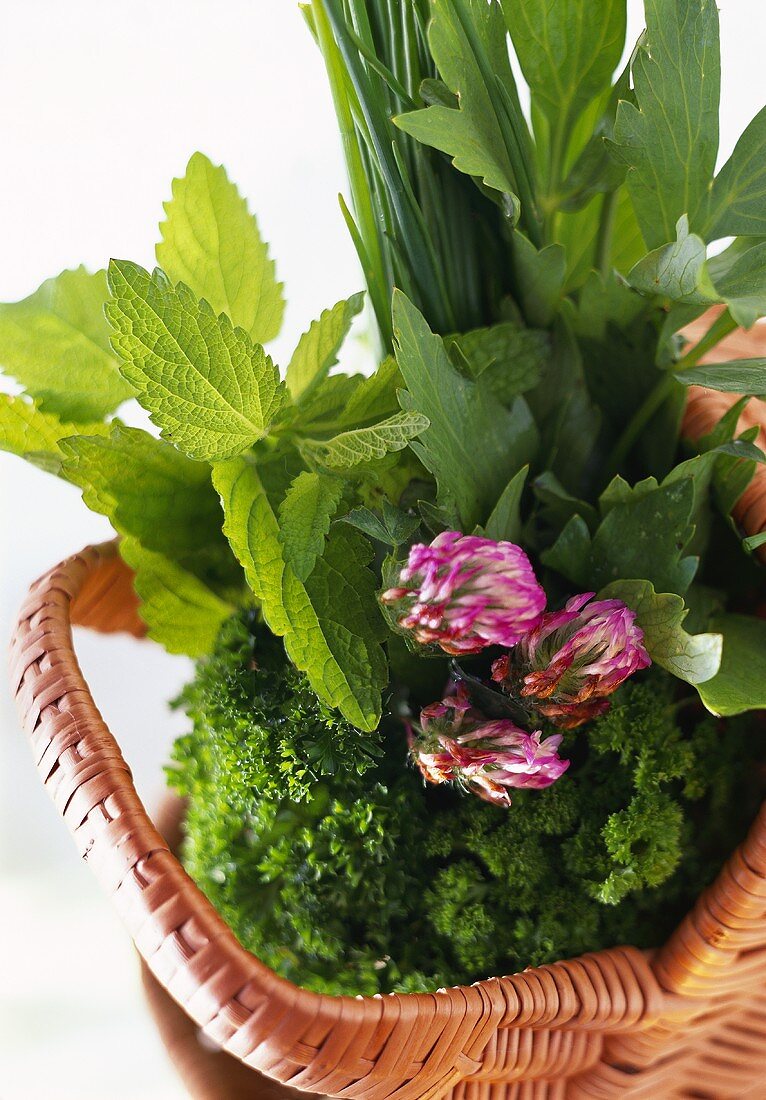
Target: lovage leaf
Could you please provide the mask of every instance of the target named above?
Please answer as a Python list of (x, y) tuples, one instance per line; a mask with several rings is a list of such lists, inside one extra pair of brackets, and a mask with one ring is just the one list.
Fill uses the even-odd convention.
[(381, 692), (387, 681), (387, 667), (381, 644), (387, 634), (375, 595), (376, 582), (367, 565), (373, 553), (368, 541), (341, 525), (330, 531), (323, 558), (318, 558), (309, 579), (302, 583), (285, 559), (278, 523), (255, 466), (246, 459), (233, 459), (214, 466), (214, 483), (221, 497), (225, 518), (224, 530), (257, 598), (261, 601), (264, 618), (273, 633), (284, 637), (287, 654), (299, 670), (306, 673), (315, 692), (329, 706), (337, 707), (350, 722), (364, 730), (376, 729), (381, 713)]
[(134, 584), (140, 599), (139, 614), (148, 627), (148, 636), (162, 645), (170, 652), (195, 657), (206, 655), (211, 651), (221, 625), (234, 612), (234, 607), (214, 594), (202, 581), (162, 554), (143, 547), (136, 538), (122, 538), (119, 552), (136, 574)]
[(608, 509), (592, 538), (585, 520), (575, 514), (567, 523), (553, 547), (541, 555), (545, 563), (584, 588), (598, 589), (616, 580), (640, 578), (650, 581), (658, 592), (686, 592), (696, 570), (697, 558), (682, 556), (694, 533), (692, 518), (695, 501), (695, 484), (690, 476), (658, 486), (647, 482), (632, 489), (625, 485), (628, 496), (616, 502), (613, 495), (605, 502)]
[(503, 12), (521, 67), (535, 100), (552, 124), (569, 125), (594, 97), (606, 88), (622, 54), (626, 30), (626, 0), (534, 0), (502, 0)]
[(718, 150), (718, 120), (720, 81), (718, 13), (715, 0), (645, 0), (647, 32), (637, 51), (632, 70), (637, 105), (622, 100), (616, 113), (614, 153), (628, 165), (627, 183), (647, 247), (656, 248), (673, 239), (675, 226), (681, 215), (688, 214), (692, 229), (702, 229), (707, 221), (709, 192)]
[(288, 490), (279, 508), (280, 540), (282, 544), (285, 561), (291, 566), (297, 578), (302, 581), (307, 580), (314, 568), (317, 558), (322, 555), (331, 520), (337, 508), (343, 493), (343, 483), (341, 479), (325, 476), (315, 472), (304, 471), (297, 477)]
[(727, 236), (756, 236), (766, 234), (766, 106), (755, 116), (738, 141), (732, 154), (717, 176), (712, 190), (709, 239), (716, 239)]
[(287, 387), (293, 400), (303, 401), (324, 378), (337, 361), (338, 352), (347, 335), (353, 319), (362, 309), (364, 298), (363, 293), (356, 293), (346, 300), (339, 301), (330, 309), (323, 311), (318, 319), (312, 322), (308, 330), (302, 335), (287, 367), (286, 378)]
[(666, 297), (677, 303), (697, 305), (705, 305), (715, 301), (715, 295), (705, 292), (702, 286), (704, 265), (706, 260), (706, 244), (698, 235), (689, 232), (688, 218), (685, 214), (679, 220), (676, 227), (676, 240), (651, 251), (632, 268), (628, 275), (628, 281), (633, 288), (644, 295)]
[(216, 316), (206, 301), (198, 301), (182, 282), (175, 288), (158, 268), (152, 275), (133, 262), (112, 260), (108, 271), (112, 298), (105, 310), (114, 330), (112, 344), (123, 360), (122, 373), (138, 391), (138, 399), (167, 438), (193, 459), (214, 459), (235, 456), (264, 435), (283, 401), (285, 392), (271, 358), (242, 329), (234, 328), (226, 315)]
[(441, 502), (454, 501), (464, 530), (469, 531), (485, 520), (509, 481), (523, 465), (533, 460), (538, 444), (538, 434), (524, 399), (518, 398), (510, 410), (499, 406), (489, 387), (464, 377), (452, 366), (442, 340), (432, 333), (422, 315), (400, 291), (394, 293), (393, 317), (397, 359), (408, 390), (399, 394), (403, 408), (426, 415), (431, 424), (412, 448), (437, 479)]
[(132, 385), (120, 374), (119, 363), (110, 346), (108, 326), (104, 316), (104, 306), (108, 297), (105, 271), (90, 274), (81, 266), (46, 281), (30, 296), (19, 302), (0, 304), (0, 366), (17, 379), (31, 396), (37, 399), (41, 409), (69, 421), (95, 421), (112, 412), (134, 392)]
[(697, 385), (723, 392), (731, 392), (756, 396), (766, 396), (766, 358), (756, 358), (719, 363), (710, 363), (676, 372), (675, 377), (685, 385)]
[(499, 541), (503, 540), (513, 542), (518, 542), (521, 536), (522, 526), (520, 512), (521, 499), (530, 467), (524, 465), (509, 482), (492, 511), (484, 529), (486, 537)]
[(725, 716), (739, 714), (749, 710), (766, 708), (766, 621), (752, 616), (724, 614), (712, 618), (711, 627), (723, 635), (723, 655), (718, 673), (699, 687), (700, 695), (707, 708), (715, 714)]
[(388, 454), (402, 450), (414, 439), (429, 427), (428, 417), (416, 412), (401, 412), (373, 426), (343, 432), (327, 441), (307, 440), (302, 444), (301, 450), (313, 460), (331, 469), (346, 470), (384, 458)]
[(619, 599), (635, 611), (638, 624), (644, 632), (644, 642), (652, 660), (680, 679), (692, 684), (701, 685), (715, 677), (720, 667), (723, 643), (721, 633), (690, 634), (682, 627), (688, 611), (681, 596), (674, 593), (657, 593), (650, 582), (643, 580), (622, 580), (609, 585), (598, 594), (601, 599)]
[[(458, 170), (483, 181), (486, 186), (506, 196), (516, 220), (519, 210), (519, 159), (508, 139), (508, 109), (521, 124), (516, 135), (516, 150), (521, 150), (528, 141), (528, 133), (519, 141), (525, 127), (508, 58), (502, 15), (496, 0), (432, 0), (428, 36), (432, 54), (443, 79), (457, 99), (456, 110), (439, 104), (396, 117), (395, 124), (418, 141), (447, 153)], [(486, 70), (493, 74), (496, 84), (487, 85)], [(469, 36), (465, 30), (469, 22), (473, 33)]]
[(204, 562), (213, 548), (225, 549), (226, 544), (221, 535), (220, 505), (211, 484), (209, 465), (189, 459), (170, 445), (139, 429), (117, 425), (107, 438), (79, 436), (62, 441), (65, 475), (82, 489), (84, 502), (92, 510), (107, 516), (118, 533), (136, 538), (145, 549), (158, 552), (196, 571), (193, 564)]
[(234, 325), (243, 328), (255, 343), (264, 343), (275, 337), (280, 330), (284, 308), (282, 285), (276, 280), (275, 266), (260, 235), (256, 220), (249, 212), (246, 203), (222, 166), (214, 166), (206, 156), (198, 152), (190, 158), (184, 177), (172, 181), (172, 200), (164, 205), (167, 217), (160, 227), (162, 238), (156, 249), (157, 262), (173, 282), (184, 282), (198, 298), (206, 300), (216, 314), (225, 313)]

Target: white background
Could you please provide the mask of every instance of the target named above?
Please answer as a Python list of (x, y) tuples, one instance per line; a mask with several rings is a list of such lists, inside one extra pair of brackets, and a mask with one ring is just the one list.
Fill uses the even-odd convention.
[[(140, 0), (127, 4), (106, 0), (5, 3), (0, 28), (0, 302), (25, 297), (46, 277), (83, 262), (93, 270), (115, 255), (151, 266), (162, 202), (195, 148), (224, 163), (252, 204), (286, 285), (289, 304), (284, 331), (274, 350), (283, 358), (308, 322), (324, 308), (362, 285), (335, 198), (344, 185), (342, 162), (322, 66), (294, 0)], [(173, 1100), (182, 1096), (142, 1008), (131, 949), (43, 792), (10, 705), (4, 673), (0, 673), (0, 1100)], [(135, 773), (138, 788), (150, 803), (159, 795), (169, 743), (184, 723), (165, 706), (187, 676), (186, 661), (126, 640), (80, 636), (78, 644), (86, 676)], [(0, 455), (0, 645), (10, 636), (16, 610), (28, 584), (54, 562), (90, 541), (109, 537), (107, 522), (87, 512), (74, 489), (8, 456)], [(724, 69), (722, 157), (765, 99), (764, 56), (766, 9), (752, 0), (721, 0)], [(641, 2), (629, 0), (632, 42), (641, 25)]]

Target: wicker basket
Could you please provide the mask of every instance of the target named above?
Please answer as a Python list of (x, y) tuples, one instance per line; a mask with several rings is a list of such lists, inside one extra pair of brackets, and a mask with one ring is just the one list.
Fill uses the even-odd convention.
[[(372, 1100), (450, 1097), (454, 1100), (545, 1100), (628, 1097), (766, 1098), (766, 807), (761, 811), (748, 837), (667, 944), (654, 953), (623, 946), (505, 977), (432, 993), (361, 998), (320, 996), (284, 981), (245, 951), (187, 875), (143, 808), (118, 745), (99, 714), (80, 670), (72, 647), (72, 623), (103, 631), (143, 632), (129, 572), (111, 543), (89, 548), (57, 566), (34, 585), (23, 608), (12, 648), (12, 684), (41, 776), (86, 860), (117, 907), (151, 976), (148, 991), (164, 1037), (194, 1097), (244, 1100), (294, 1095), (291, 1090)], [(690, 396), (685, 429), (695, 437), (709, 429), (732, 399), (698, 390)], [(739, 507), (738, 518), (750, 533), (766, 526), (766, 471), (762, 469)], [(728, 354), (766, 354), (766, 334), (733, 336)], [(766, 405), (746, 419), (766, 425)]]

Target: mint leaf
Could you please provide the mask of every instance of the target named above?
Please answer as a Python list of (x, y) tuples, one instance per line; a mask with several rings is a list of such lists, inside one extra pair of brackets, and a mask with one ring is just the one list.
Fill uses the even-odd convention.
[(61, 420), (55, 414), (42, 412), (37, 404), (20, 396), (13, 396), (4, 393), (0, 395), (0, 449), (24, 458), (33, 463), (55, 473), (61, 472), (61, 442), (69, 437), (84, 433), (91, 435), (110, 433), (110, 425), (100, 422), (90, 424), (70, 423)]
[(234, 326), (243, 328), (255, 343), (265, 343), (279, 334), (284, 308), (282, 284), (276, 281), (275, 266), (260, 235), (256, 220), (249, 214), (246, 202), (221, 166), (214, 166), (206, 156), (198, 152), (190, 158), (184, 177), (172, 182), (172, 200), (164, 205), (167, 217), (160, 227), (162, 238), (156, 249), (157, 261), (173, 283), (184, 282), (197, 298), (207, 300), (215, 314), (226, 313)]
[(282, 544), (285, 562), (289, 564), (298, 579), (304, 582), (310, 575), (318, 558), (322, 555), (331, 520), (343, 494), (343, 483), (340, 479), (329, 477), (313, 472), (302, 472), (292, 483), (279, 507), (280, 540)]
[[(418, 141), (447, 153), (459, 171), (482, 180), (486, 186), (504, 195), (514, 222), (518, 217), (520, 207), (517, 171), (522, 160), (531, 167), (532, 159), (527, 133), (522, 144), (520, 137), (526, 125), (521, 114), (514, 80), (508, 58), (505, 30), (499, 6), (480, 0), (470, 0), (470, 12), (465, 11), (465, 0), (432, 0), (428, 38), (431, 52), (443, 81), (457, 98), (457, 109), (435, 105), (394, 118), (395, 124)], [(519, 124), (514, 143), (509, 138), (508, 112)], [(465, 29), (469, 22), (471, 34)]]
[(226, 316), (217, 317), (206, 301), (198, 301), (183, 283), (174, 288), (159, 268), (151, 275), (133, 262), (112, 260), (109, 269), (110, 300), (105, 311), (115, 331), (111, 343), (123, 360), (122, 373), (138, 391), (138, 399), (167, 438), (192, 458), (213, 459), (236, 456), (264, 435), (284, 400), (284, 390), (271, 359), (240, 329), (234, 329)]
[(724, 614), (712, 618), (711, 627), (723, 635), (723, 655), (718, 673), (699, 687), (699, 693), (705, 705), (713, 714), (728, 716), (766, 707), (766, 621), (750, 616)]
[(344, 432), (326, 441), (306, 440), (300, 445), (303, 453), (312, 460), (334, 470), (346, 470), (384, 458), (388, 454), (402, 450), (416, 437), (424, 432), (429, 426), (429, 418), (417, 412), (401, 412), (373, 426)]
[(673, 239), (676, 222), (687, 213), (692, 228), (702, 230), (707, 220), (709, 192), (718, 150), (718, 116), (720, 92), (720, 62), (718, 16), (715, 0), (645, 0), (647, 31), (638, 48), (632, 68), (636, 105), (622, 100), (616, 113), (614, 154), (628, 166), (627, 184), (647, 247), (656, 248)]
[(675, 377), (685, 385), (697, 385), (724, 392), (731, 392), (756, 396), (766, 396), (766, 358), (737, 360), (728, 362), (706, 364), (676, 372)]
[(134, 584), (141, 601), (139, 612), (148, 629), (148, 636), (162, 645), (171, 653), (197, 657), (207, 655), (211, 650), (223, 621), (233, 613), (234, 607), (217, 596), (200, 580), (160, 553), (144, 548), (136, 538), (123, 538), (120, 543), (120, 554), (136, 574)]
[(400, 291), (394, 291), (393, 316), (397, 359), (408, 391), (400, 393), (400, 402), (407, 411), (417, 411), (428, 418), (430, 425), (412, 449), (437, 479), (441, 504), (453, 500), (465, 531), (469, 531), (486, 519), (511, 477), (534, 456), (538, 443), (538, 434), (524, 399), (519, 397), (510, 410), (499, 406), (490, 389), (459, 374), (451, 364), (442, 340), (432, 333), (421, 314)]
[(387, 632), (376, 601), (376, 577), (366, 568), (373, 552), (364, 538), (339, 527), (330, 532), (323, 557), (318, 559), (308, 581), (301, 582), (285, 559), (278, 523), (255, 466), (246, 459), (235, 459), (215, 465), (213, 479), (223, 504), (225, 519), (224, 530), (245, 572), (250, 587), (261, 602), (264, 619), (274, 634), (284, 636), (286, 651), (297, 668), (306, 673), (315, 692), (329, 706), (337, 707), (350, 722), (364, 730), (375, 730), (381, 715), (381, 693), (387, 681), (386, 661), (381, 646)]
[[(650, 582), (642, 580), (622, 580), (609, 585), (598, 594), (601, 599), (618, 598), (636, 612), (637, 621), (644, 633), (645, 645), (652, 660), (677, 677), (691, 684), (701, 685), (712, 680), (720, 668), (723, 641), (720, 633), (689, 634), (682, 627), (688, 612), (682, 597), (673, 593), (657, 593)], [(700, 695), (705, 690), (700, 686)]]
[(505, 18), (522, 70), (537, 104), (553, 126), (570, 125), (595, 96), (606, 89), (622, 54), (626, 30), (626, 0), (559, 0), (553, 3), (548, 0), (503, 0), (502, 5)]
[(713, 240), (728, 236), (756, 236), (766, 234), (766, 106), (755, 116), (738, 141), (732, 154), (715, 179), (712, 192), (709, 238)]
[(118, 533), (136, 538), (145, 549), (161, 553), (195, 572), (202, 571), (215, 549), (226, 551), (226, 544), (221, 534), (220, 504), (211, 484), (209, 466), (189, 459), (169, 444), (156, 439), (145, 431), (120, 425), (113, 427), (108, 438), (75, 436), (62, 442), (65, 476), (82, 489), (84, 502), (90, 509), (108, 517)]
[(4, 371), (16, 378), (44, 412), (55, 414), (67, 421), (97, 421), (110, 413), (135, 392), (130, 383), (120, 375), (119, 364), (110, 347), (109, 330), (104, 314), (107, 292), (106, 274), (102, 270), (91, 275), (81, 266), (46, 281), (30, 296), (20, 302), (0, 304), (0, 363)]
[(364, 293), (357, 293), (322, 312), (319, 318), (311, 323), (310, 327), (301, 337), (287, 368), (286, 381), (291, 397), (296, 401), (303, 401), (326, 376), (332, 366), (336, 365), (338, 352), (347, 335), (353, 319), (363, 308)]
[(521, 468), (509, 482), (491, 513), (484, 529), (486, 537), (499, 541), (503, 540), (516, 543), (521, 539), (522, 528), (520, 512), (521, 499), (529, 470), (528, 465)]

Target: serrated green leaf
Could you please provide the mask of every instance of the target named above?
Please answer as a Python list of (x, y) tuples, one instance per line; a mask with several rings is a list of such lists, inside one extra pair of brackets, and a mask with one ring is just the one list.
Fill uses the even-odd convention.
[(331, 520), (343, 494), (344, 486), (342, 480), (304, 471), (297, 477), (288, 490), (279, 508), (279, 535), (283, 550), (285, 562), (289, 564), (298, 579), (304, 582), (310, 575), (318, 558), (322, 555)]
[(93, 435), (110, 433), (110, 425), (102, 422), (87, 424), (62, 421), (56, 414), (43, 412), (36, 403), (21, 396), (14, 396), (3, 393), (0, 397), (0, 449), (24, 458), (33, 463), (55, 473), (61, 473), (61, 442), (69, 437), (81, 434)]
[(442, 340), (433, 334), (422, 316), (400, 291), (394, 293), (393, 315), (397, 359), (408, 391), (399, 394), (403, 409), (420, 412), (429, 419), (430, 425), (413, 448), (423, 463), (437, 478), (441, 505), (451, 501), (456, 507), (464, 530), (469, 531), (487, 518), (509, 480), (521, 466), (533, 459), (540, 440), (524, 398), (518, 398), (510, 410), (499, 407), (490, 389), (459, 374), (451, 364)]
[(162, 645), (171, 653), (197, 657), (207, 655), (211, 650), (223, 621), (233, 613), (234, 607), (214, 594), (202, 581), (160, 553), (144, 548), (136, 538), (123, 538), (120, 543), (120, 554), (136, 573), (134, 585), (141, 602), (139, 612), (148, 629), (148, 636)]
[(521, 537), (522, 528), (520, 512), (521, 499), (529, 471), (529, 466), (523, 466), (509, 482), (492, 511), (486, 524), (484, 530), (486, 537), (499, 541), (503, 540), (517, 543)]
[[(483, 181), (486, 186), (506, 196), (514, 222), (519, 214), (519, 184), (513, 150), (509, 147), (507, 109), (522, 119), (514, 80), (508, 59), (505, 31), (499, 5), (493, 0), (431, 0), (431, 19), (428, 36), (431, 52), (443, 80), (459, 102), (457, 109), (436, 105), (395, 117), (395, 124), (418, 141), (447, 153), (458, 170)], [(510, 104), (504, 103), (499, 87), (505, 88)], [(487, 85), (487, 71), (496, 83)]]
[(390, 454), (404, 449), (414, 439), (428, 428), (430, 423), (427, 417), (417, 412), (401, 412), (373, 426), (343, 432), (327, 441), (305, 440), (301, 446), (303, 453), (319, 464), (335, 470), (349, 470), (362, 464), (374, 462)]
[(387, 632), (375, 596), (376, 581), (367, 566), (373, 552), (366, 539), (338, 526), (329, 533), (323, 558), (318, 558), (308, 582), (301, 582), (285, 561), (276, 518), (255, 466), (246, 459), (233, 459), (214, 466), (214, 484), (221, 497), (225, 518), (224, 530), (257, 598), (261, 601), (264, 618), (271, 631), (284, 638), (288, 656), (299, 669), (306, 673), (315, 692), (329, 706), (338, 707), (347, 719), (364, 731), (376, 729), (381, 713), (381, 692), (387, 681), (386, 661), (381, 646)]
[(243, 328), (255, 343), (265, 343), (279, 334), (284, 310), (283, 287), (276, 279), (275, 266), (260, 235), (257, 223), (222, 166), (214, 166), (206, 156), (198, 152), (190, 158), (184, 177), (172, 181), (172, 200), (163, 205), (167, 216), (160, 227), (162, 238), (156, 249), (157, 262), (174, 283), (184, 282), (198, 298), (206, 300), (216, 314), (225, 313), (235, 326)]
[(134, 392), (132, 385), (120, 374), (119, 363), (110, 346), (108, 326), (104, 316), (104, 306), (108, 298), (106, 274), (103, 270), (91, 274), (81, 267), (45, 281), (33, 294), (19, 302), (0, 304), (0, 363), (4, 371), (16, 378), (44, 412), (54, 414), (66, 421), (96, 421), (111, 413)]
[(701, 685), (712, 680), (721, 665), (723, 640), (720, 633), (689, 634), (682, 626), (688, 613), (682, 597), (673, 593), (657, 593), (650, 582), (643, 580), (622, 580), (609, 585), (598, 594), (601, 599), (620, 599), (636, 612), (637, 621), (644, 633), (644, 641), (652, 660), (680, 679), (695, 685)]
[(372, 538), (396, 549), (407, 542), (420, 526), (419, 518), (402, 511), (384, 499), (380, 516), (368, 508), (362, 507), (354, 509), (339, 520), (355, 527)]
[(694, 533), (692, 518), (695, 502), (695, 486), (691, 476), (657, 486), (652, 480), (632, 489), (626, 486), (629, 496), (607, 501), (606, 513), (592, 538), (586, 522), (578, 515), (573, 516), (564, 528), (554, 546), (541, 555), (544, 563), (584, 588), (599, 589), (614, 581), (640, 577), (651, 582), (657, 591), (684, 593), (693, 579), (697, 564), (697, 558), (682, 556)]
[(459, 369), (467, 365), (472, 378), (481, 378), (503, 404), (510, 405), (516, 397), (534, 388), (540, 380), (541, 373), (550, 352), (550, 339), (546, 333), (526, 328), (510, 322), (503, 323), (470, 331), (464, 334), (445, 337), (445, 346), (454, 364)]
[(759, 396), (766, 396), (766, 358), (758, 358), (719, 363), (711, 363), (676, 372), (675, 377), (685, 385), (697, 385), (720, 391)]
[(622, 54), (626, 30), (626, 9), (625, 0), (519, 0), (502, 0), (503, 13), (522, 69), (536, 102), (552, 124), (570, 125), (577, 116), (608, 84)]
[(712, 192), (710, 226), (708, 237), (712, 240), (727, 236), (756, 236), (766, 234), (766, 108), (763, 108), (750, 123), (738, 141), (732, 154), (715, 179)]
[(118, 533), (136, 538), (144, 549), (157, 552), (195, 572), (202, 572), (216, 550), (226, 552), (226, 544), (221, 533), (220, 505), (210, 479), (210, 466), (193, 461), (170, 445), (139, 429), (117, 425), (107, 437), (76, 436), (62, 441), (65, 476), (82, 489), (84, 502), (92, 510), (107, 516)]
[(174, 288), (158, 268), (152, 275), (132, 262), (111, 260), (108, 279), (112, 298), (105, 310), (114, 331), (112, 344), (123, 360), (122, 373), (138, 391), (138, 399), (167, 438), (193, 459), (217, 459), (237, 455), (263, 436), (284, 400), (284, 388), (269, 356), (241, 329), (233, 328), (226, 315), (216, 316), (206, 301), (198, 301), (183, 283)]
[(713, 678), (700, 685), (699, 691), (704, 704), (714, 714), (728, 716), (751, 710), (766, 708), (766, 621), (750, 616), (724, 614), (713, 618), (710, 625), (723, 636), (723, 653), (719, 671)]
[(675, 225), (680, 217), (687, 213), (692, 229), (703, 229), (708, 217), (709, 191), (718, 152), (718, 119), (720, 88), (720, 62), (718, 16), (715, 0), (645, 0), (647, 32), (639, 47), (632, 68), (636, 105), (624, 101), (618, 106), (613, 152), (628, 165), (627, 183), (647, 247), (656, 248), (673, 239)]
[(319, 318), (312, 322), (308, 330), (302, 335), (287, 367), (286, 378), (287, 387), (293, 400), (303, 402), (337, 362), (338, 352), (347, 335), (353, 319), (362, 309), (364, 298), (363, 293), (356, 293), (346, 300), (339, 301), (330, 309), (323, 311)]

